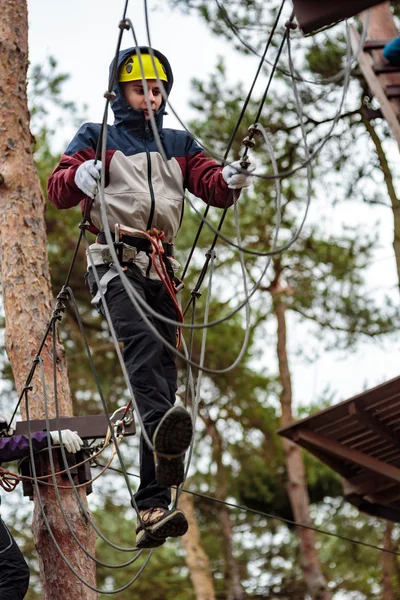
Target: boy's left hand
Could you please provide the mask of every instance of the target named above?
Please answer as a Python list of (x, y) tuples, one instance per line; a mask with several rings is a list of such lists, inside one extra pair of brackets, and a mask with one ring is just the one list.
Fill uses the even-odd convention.
[(245, 172), (241, 165), (241, 161), (236, 161), (231, 164), (225, 166), (222, 170), (222, 176), (225, 181), (230, 189), (241, 189), (248, 186), (252, 183), (253, 177), (251, 173), (255, 170), (255, 165), (249, 164)]

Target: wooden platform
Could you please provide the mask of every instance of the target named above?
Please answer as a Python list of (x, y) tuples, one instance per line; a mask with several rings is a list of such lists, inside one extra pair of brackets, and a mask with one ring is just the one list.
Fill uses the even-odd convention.
[(292, 0), (296, 18), (302, 30), (306, 34), (310, 34), (344, 19), (351, 17), (363, 11), (384, 1), (385, 0), (339, 0), (328, 2), (325, 0)]
[(280, 430), (279, 434), (293, 441), (309, 451), (342, 476), (345, 498), (361, 510), (375, 516), (384, 518), (400, 523), (400, 376), (385, 383)]
[[(381, 114), (385, 118), (400, 149), (400, 104), (399, 100), (400, 94), (400, 74), (398, 68), (389, 66), (382, 63), (382, 54), (381, 50), (387, 40), (369, 40), (364, 44), (364, 48), (359, 57), (359, 66), (363, 76), (367, 82), (370, 93), (379, 102)], [(354, 52), (358, 50), (360, 43), (360, 37), (355, 27), (351, 24), (350, 29), (351, 42)]]

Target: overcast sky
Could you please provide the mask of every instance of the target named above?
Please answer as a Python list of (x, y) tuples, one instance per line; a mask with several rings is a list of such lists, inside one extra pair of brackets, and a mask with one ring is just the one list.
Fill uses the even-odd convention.
[[(65, 3), (48, 0), (28, 0), (30, 57), (31, 64), (42, 63), (50, 54), (57, 59), (61, 71), (71, 74), (71, 78), (65, 87), (65, 99), (88, 105), (88, 120), (101, 121), (104, 106), (103, 94), (107, 87), (109, 64), (114, 55), (119, 31), (118, 26), (125, 2), (121, 0), (69, 0)], [(150, 11), (151, 43), (169, 58), (175, 75), (175, 83), (171, 98), (172, 104), (185, 121), (191, 116), (188, 106), (191, 78), (196, 77), (205, 80), (214, 69), (218, 55), (224, 56), (227, 62), (229, 76), (232, 81), (240, 80), (249, 85), (257, 68), (257, 58), (243, 57), (232, 51), (231, 46), (222, 39), (217, 40), (209, 34), (203, 22), (195, 17), (182, 15), (179, 11), (171, 11), (167, 2), (158, 2), (164, 6), (162, 11)], [(296, 401), (306, 404), (319, 396), (326, 385), (337, 391), (336, 401), (360, 392), (366, 386), (375, 385), (399, 374), (399, 341), (384, 344), (367, 342), (360, 344), (357, 351), (351, 355), (328, 353), (311, 364), (299, 361), (294, 355), (300, 346), (300, 340), (291, 338), (292, 364), (296, 364), (294, 371), (294, 388)], [(391, 244), (393, 233), (390, 211), (375, 212), (370, 217), (381, 219), (381, 231), (385, 232), (381, 250), (371, 273), (369, 283), (371, 288), (393, 288), (396, 282), (395, 269)], [(128, 16), (132, 21), (141, 45), (147, 44), (141, 1), (130, 1)], [(326, 208), (334, 225), (351, 215), (359, 214), (358, 208), (344, 207)], [(65, 146), (76, 128), (60, 131), (59, 151)], [(132, 33), (126, 32), (122, 48), (133, 45)], [(165, 124), (170, 127), (177, 126), (172, 117), (167, 117)], [(310, 218), (319, 218), (316, 214), (311, 211)], [(312, 343), (305, 338), (303, 344)]]

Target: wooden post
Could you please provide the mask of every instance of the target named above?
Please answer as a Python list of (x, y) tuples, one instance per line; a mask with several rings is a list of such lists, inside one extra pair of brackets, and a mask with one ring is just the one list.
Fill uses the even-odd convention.
[[(7, 353), (13, 370), (17, 391), (21, 392), (49, 320), (54, 302), (52, 297), (46, 243), (46, 231), (44, 218), (45, 204), (33, 158), (32, 137), (30, 133), (26, 91), (26, 76), (28, 61), (28, 25), (26, 0), (0, 0), (0, 217), (1, 273), (6, 324), (5, 340)], [(82, 584), (72, 573), (56, 550), (48, 533), (35, 497), (34, 537), (39, 559), (43, 600), (94, 600), (98, 595)], [(76, 571), (91, 584), (95, 586), (95, 564), (76, 546), (64, 522), (51, 487), (41, 491), (44, 509), (60, 547)], [(90, 553), (95, 554), (95, 534), (81, 514), (74, 494), (68, 490), (60, 490), (63, 505), (77, 537)], [(59, 382), (59, 405), (60, 415), (72, 416), (72, 405), (64, 349), (57, 339), (57, 371)], [(50, 416), (55, 416), (53, 377), (52, 344), (50, 338), (42, 353)], [(32, 389), (29, 393), (30, 418), (44, 418), (43, 392), (39, 371), (32, 381)], [(82, 501), (86, 502), (85, 491), (81, 490)]]
[[(400, 35), (400, 33), (394, 21), (390, 5), (388, 1), (370, 9), (370, 13), (368, 29), (368, 40), (390, 40)], [(380, 84), (384, 89), (388, 86), (400, 86), (400, 72), (383, 73), (378, 76)], [(375, 65), (383, 62), (382, 48), (378, 48), (370, 51)], [(400, 96), (396, 98), (390, 98), (390, 102), (397, 116), (400, 117)], [(362, 21), (367, 22), (367, 13), (362, 13)]]
[[(388, 124), (400, 148), (400, 70), (391, 72), (376, 68), (382, 66), (384, 60), (382, 53), (383, 43), (373, 43), (377, 40), (390, 40), (400, 34), (394, 22), (389, 2), (386, 2), (370, 9), (368, 32), (368, 40), (363, 51), (359, 54), (359, 65), (370, 91), (379, 103), (381, 112)], [(351, 39), (354, 52), (359, 49), (360, 37), (355, 27), (351, 26)], [(399, 89), (399, 97), (388, 97), (388, 91), (390, 87)], [(365, 12), (361, 16), (363, 23), (367, 23), (367, 16)]]
[(339, 21), (353, 16), (370, 7), (382, 2), (382, 0), (337, 0), (332, 2), (317, 0), (292, 0), (295, 13), (298, 22), (302, 30), (306, 34), (310, 34), (320, 29), (334, 24)]

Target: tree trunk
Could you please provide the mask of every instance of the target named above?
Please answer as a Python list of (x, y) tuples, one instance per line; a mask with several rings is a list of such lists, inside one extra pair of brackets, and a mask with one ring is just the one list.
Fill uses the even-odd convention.
[[(278, 276), (270, 288), (275, 313), (277, 320), (277, 350), (280, 380), (282, 389), (281, 394), (281, 405), (282, 409), (281, 422), (282, 427), (289, 425), (293, 421), (292, 410), (292, 393), (291, 378), (287, 354), (286, 341), (286, 329), (285, 306), (281, 299), (284, 291), (279, 282)], [(288, 482), (288, 493), (295, 521), (307, 525), (312, 526), (310, 515), (309, 497), (307, 488), (305, 468), (300, 448), (289, 440), (282, 439), (286, 463)], [(296, 529), (300, 538), (301, 561), (305, 581), (309, 594), (313, 600), (331, 600), (333, 594), (328, 590), (326, 580), (323, 574), (318, 554), (316, 548), (316, 539), (313, 531), (300, 527)]]
[[(44, 217), (45, 204), (34, 162), (26, 93), (26, 75), (28, 60), (27, 33), (28, 29), (26, 0), (0, 0), (0, 214), (1, 270), (6, 321), (5, 341), (6, 349), (13, 371), (18, 394), (22, 391), (50, 317), (53, 301), (51, 291), (46, 242), (46, 233)], [(92, 599), (98, 596), (81, 584), (68, 568), (50, 540), (35, 498), (34, 536), (39, 558), (44, 600), (59, 600)], [(44, 488), (42, 493), (45, 513), (51, 523), (62, 550), (79, 573), (93, 585), (95, 581), (94, 565), (77, 547), (61, 521), (52, 488)], [(89, 532), (87, 524), (81, 515), (75, 497), (67, 491), (61, 492), (66, 511), (77, 536), (91, 553), (95, 550), (95, 536)], [(64, 350), (57, 340), (57, 366), (60, 415), (72, 416), (72, 406)], [(55, 415), (53, 377), (52, 342), (49, 338), (42, 352), (50, 417)], [(40, 373), (38, 368), (28, 393), (30, 418), (44, 418), (44, 404)], [(24, 414), (24, 402), (21, 407)]]
[(360, 111), (362, 121), (374, 145), (385, 182), (391, 205), (393, 215), (394, 231), (393, 246), (395, 257), (398, 280), (398, 284), (400, 287), (400, 202), (396, 192), (392, 173), (381, 141), (373, 125), (367, 117), (365, 107), (362, 107)]
[(179, 502), (179, 507), (185, 512), (189, 525), (189, 530), (182, 538), (182, 542), (186, 552), (186, 562), (189, 570), (195, 593), (196, 600), (215, 600), (215, 594), (212, 574), (208, 557), (202, 546), (200, 532), (198, 526), (194, 508), (193, 495), (184, 492), (180, 495)]
[[(394, 600), (394, 593), (392, 579), (393, 581), (393, 571), (394, 555), (385, 552), (381, 552), (382, 574), (382, 600)], [(387, 521), (384, 535), (383, 544), (384, 548), (391, 551), (393, 550), (392, 539), (393, 523), (388, 521)]]
[[(233, 554), (233, 533), (232, 524), (228, 507), (223, 504), (217, 504), (218, 515), (221, 525), (221, 544), (225, 562), (225, 580), (228, 592), (227, 600), (244, 600), (244, 594), (239, 570), (239, 566)], [(207, 431), (213, 442), (213, 458), (217, 465), (217, 473), (216, 478), (217, 484), (215, 493), (215, 497), (219, 500), (225, 501), (227, 496), (227, 484), (224, 466), (222, 460), (223, 449), (222, 444), (222, 439), (214, 423), (209, 417), (203, 418), (207, 426)]]

